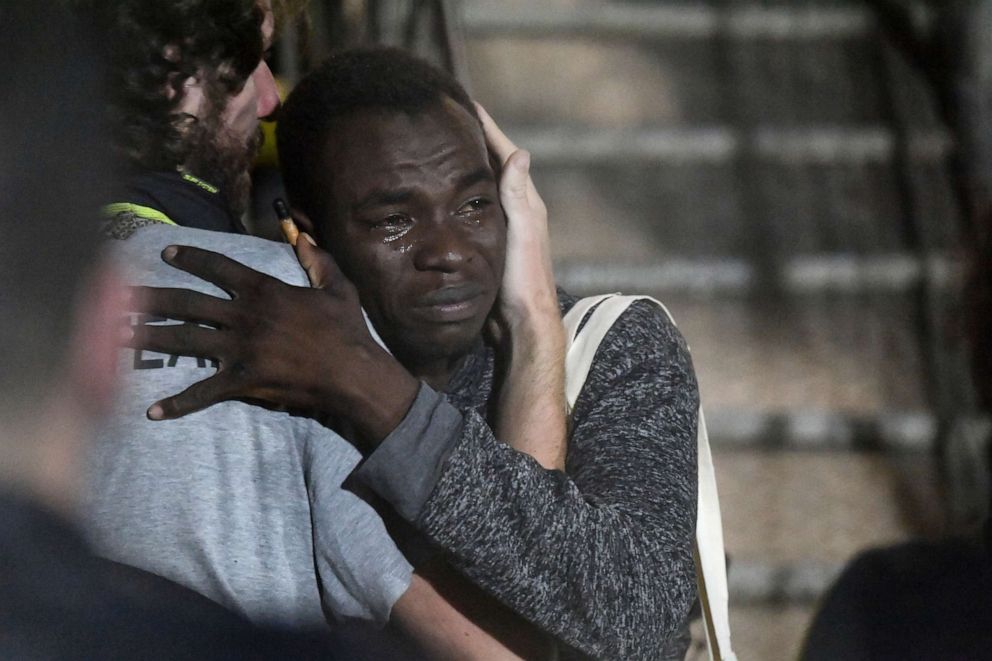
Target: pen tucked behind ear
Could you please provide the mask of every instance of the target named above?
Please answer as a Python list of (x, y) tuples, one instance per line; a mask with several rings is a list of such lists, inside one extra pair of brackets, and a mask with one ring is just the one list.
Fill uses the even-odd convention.
[(273, 207), (279, 221), (280, 227), (287, 241), (291, 246), (295, 247), (300, 233), (294, 221), (284, 200), (277, 198), (273, 202)]

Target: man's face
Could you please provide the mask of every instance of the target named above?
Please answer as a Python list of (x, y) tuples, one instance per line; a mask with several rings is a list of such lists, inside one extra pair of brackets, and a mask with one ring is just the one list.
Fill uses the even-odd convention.
[[(278, 93), (273, 75), (266, 62), (263, 58), (249, 77), (241, 91), (230, 98), (221, 115), (221, 121), (230, 134), (245, 142), (252, 138), (258, 127), (259, 119), (267, 117), (273, 113), (279, 103)], [(275, 26), (270, 4), (268, 1), (259, 4), (265, 10), (264, 19), (261, 27), (263, 42), (263, 50), (267, 52), (271, 45)]]
[[(250, 175), (251, 166), (261, 144), (259, 120), (272, 114), (279, 105), (278, 93), (273, 76), (266, 61), (262, 59), (238, 93), (228, 98), (223, 109), (211, 108), (205, 103), (202, 88), (195, 87), (189, 90), (182, 103), (181, 111), (201, 118), (190, 130), (187, 138), (192, 149), (184, 167), (192, 173), (220, 186), (233, 213), (240, 216), (248, 208), (251, 182)], [(261, 28), (264, 50), (271, 46), (274, 29), (274, 20), (269, 1), (258, 4), (265, 12)]]
[(325, 180), (333, 202), (319, 228), (346, 274), (356, 284), (363, 304), (384, 340), (402, 361), (415, 363), (459, 358), (472, 348), (494, 303), (501, 280), (505, 253), (506, 225), (480, 124), (464, 108), (449, 99), (416, 116), (391, 111), (367, 112), (343, 120), (331, 132), (324, 147)]

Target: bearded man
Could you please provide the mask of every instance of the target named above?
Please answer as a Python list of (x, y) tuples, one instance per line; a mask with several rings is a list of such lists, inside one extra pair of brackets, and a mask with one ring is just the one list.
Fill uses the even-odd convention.
[(259, 119), (270, 116), (280, 104), (274, 78), (263, 56), (270, 46), (275, 25), (273, 13), (266, 6), (250, 2), (192, 3), (135, 2), (94, 4), (103, 24), (115, 28), (110, 52), (113, 125), (117, 145), (132, 167), (121, 202), (110, 205), (109, 235), (123, 239), (137, 227), (159, 222), (216, 231), (245, 233), (240, 220), (250, 201), (250, 167), (261, 143)]

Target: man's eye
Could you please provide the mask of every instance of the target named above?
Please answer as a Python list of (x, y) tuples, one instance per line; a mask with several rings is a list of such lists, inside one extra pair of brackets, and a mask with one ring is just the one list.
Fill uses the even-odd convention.
[(492, 204), (487, 198), (480, 197), (471, 200), (465, 203), (458, 211), (459, 214), (470, 214), (482, 211)]
[(410, 217), (398, 213), (394, 213), (371, 223), (372, 229), (381, 232), (388, 234), (396, 234), (404, 232), (409, 229), (413, 222)]
[(371, 230), (375, 232), (381, 236), (383, 241), (390, 242), (403, 237), (413, 227), (413, 222), (410, 217), (400, 214), (392, 214), (370, 223)]
[(403, 227), (409, 222), (409, 218), (400, 214), (392, 214), (375, 222), (373, 225), (376, 229), (393, 229)]

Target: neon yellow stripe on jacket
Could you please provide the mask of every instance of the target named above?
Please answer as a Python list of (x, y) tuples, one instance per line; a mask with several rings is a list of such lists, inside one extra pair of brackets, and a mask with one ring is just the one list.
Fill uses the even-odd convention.
[(165, 214), (153, 208), (131, 203), (113, 203), (103, 207), (104, 214), (111, 216), (126, 212), (132, 213), (136, 216), (164, 224), (176, 226), (177, 224)]
[(183, 180), (193, 184), (212, 194), (217, 194), (220, 190), (216, 187), (203, 180), (188, 173), (184, 172), (180, 174)]

